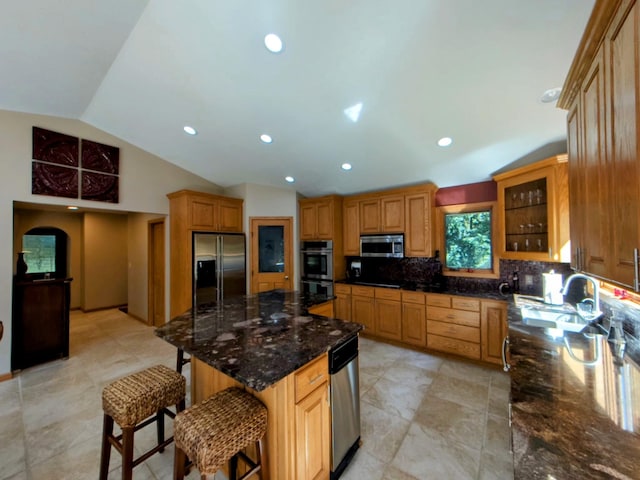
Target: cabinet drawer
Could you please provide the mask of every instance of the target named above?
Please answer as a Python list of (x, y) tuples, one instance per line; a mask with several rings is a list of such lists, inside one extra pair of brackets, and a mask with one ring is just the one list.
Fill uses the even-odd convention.
[(375, 291), (374, 287), (358, 286), (355, 285), (351, 287), (351, 294), (355, 296), (372, 297), (374, 297), (374, 293)]
[(427, 294), (426, 297), (426, 304), (429, 305), (441, 307), (450, 308), (451, 306), (451, 297), (447, 295)]
[(453, 323), (475, 327), (479, 327), (480, 321), (480, 316), (479, 312), (474, 312), (462, 310), (456, 310), (445, 308), (431, 306), (427, 306), (427, 318), (431, 320), (436, 320), (444, 322)]
[(455, 297), (451, 297), (452, 308), (457, 309), (464, 310), (480, 312), (480, 301), (477, 299), (472, 299), (461, 297), (457, 297), (453, 296)]
[(381, 299), (400, 301), (402, 291), (398, 290), (386, 288), (375, 288), (375, 297)]
[(480, 343), (480, 328), (472, 327), (456, 324), (429, 320), (427, 322), (427, 333), (448, 337), (458, 340), (462, 340), (474, 343)]
[(402, 301), (406, 303), (411, 303), (423, 305), (425, 304), (425, 294), (420, 292), (402, 291)]
[(325, 382), (328, 382), (328, 367), (327, 356), (325, 354), (300, 369), (294, 374), (295, 384), (295, 401), (297, 403), (303, 399), (310, 393)]
[(345, 294), (350, 295), (352, 290), (352, 286), (344, 284), (336, 283), (334, 286), (336, 295), (337, 294)]
[(427, 337), (427, 347), (436, 350), (452, 353), (474, 359), (480, 359), (480, 345), (475, 343), (452, 339), (451, 338), (428, 334)]

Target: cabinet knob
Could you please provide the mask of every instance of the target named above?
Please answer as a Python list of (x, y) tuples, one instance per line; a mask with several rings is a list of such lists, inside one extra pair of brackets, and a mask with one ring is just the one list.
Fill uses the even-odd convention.
[(286, 274), (284, 278), (286, 279), (284, 280), (286, 280), (290, 279), (289, 278), (288, 274), (287, 276)]

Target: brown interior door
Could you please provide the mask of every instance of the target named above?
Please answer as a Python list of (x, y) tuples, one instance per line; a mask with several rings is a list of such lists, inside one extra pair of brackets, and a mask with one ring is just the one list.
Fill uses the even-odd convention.
[(164, 224), (164, 220), (155, 220), (149, 222), (149, 241), (148, 284), (148, 318), (147, 323), (154, 326), (162, 326), (165, 322), (165, 285), (164, 281), (165, 269), (165, 258), (164, 237), (165, 233)]
[(255, 217), (250, 219), (251, 225), (251, 293), (257, 293), (275, 289), (292, 290), (293, 259), (292, 252), (292, 217)]

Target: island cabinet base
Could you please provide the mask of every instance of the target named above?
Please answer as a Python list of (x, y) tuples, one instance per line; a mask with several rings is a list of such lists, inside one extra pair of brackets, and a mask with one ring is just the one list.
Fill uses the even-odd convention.
[[(328, 400), (328, 357), (325, 353), (266, 389), (259, 392), (247, 388), (239, 382), (196, 358), (192, 358), (191, 371), (191, 384), (192, 404), (197, 403), (226, 388), (233, 386), (244, 388), (263, 402), (268, 410), (267, 442), (268, 468), (271, 479), (286, 480), (320, 480), (329, 479), (330, 471), (330, 410)], [(248, 448), (248, 453), (253, 459), (255, 452)]]

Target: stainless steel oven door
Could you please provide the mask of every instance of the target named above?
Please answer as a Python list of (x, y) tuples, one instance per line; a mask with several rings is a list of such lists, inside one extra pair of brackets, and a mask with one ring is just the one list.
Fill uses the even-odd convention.
[(301, 262), (302, 278), (320, 280), (333, 280), (333, 252), (325, 250), (303, 250), (301, 253)]
[(334, 285), (332, 281), (301, 280), (301, 289), (304, 294), (321, 295), (325, 295), (329, 297), (333, 297), (333, 287)]

